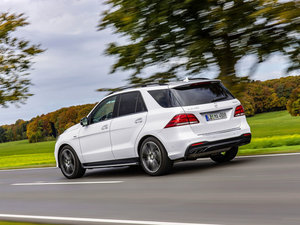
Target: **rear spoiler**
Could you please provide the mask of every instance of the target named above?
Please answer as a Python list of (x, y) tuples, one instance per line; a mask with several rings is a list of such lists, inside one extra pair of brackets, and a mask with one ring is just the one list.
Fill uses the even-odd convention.
[(169, 88), (177, 88), (182, 87), (182, 88), (191, 86), (199, 84), (212, 83), (218, 83), (222, 81), (218, 79), (204, 80), (200, 80), (200, 79), (198, 80), (194, 80), (183, 83), (182, 82), (179, 84), (169, 84)]

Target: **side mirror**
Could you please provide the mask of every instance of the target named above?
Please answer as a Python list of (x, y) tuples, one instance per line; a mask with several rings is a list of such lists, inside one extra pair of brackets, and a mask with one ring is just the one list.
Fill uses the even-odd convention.
[(87, 126), (88, 124), (88, 119), (89, 118), (85, 117), (80, 120), (80, 124), (83, 126)]

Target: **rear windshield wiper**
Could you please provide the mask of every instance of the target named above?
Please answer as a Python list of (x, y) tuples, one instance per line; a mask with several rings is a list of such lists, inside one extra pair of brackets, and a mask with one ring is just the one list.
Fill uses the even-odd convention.
[(221, 96), (223, 97), (218, 97), (214, 98), (211, 102), (214, 102), (222, 100), (227, 99), (228, 96)]

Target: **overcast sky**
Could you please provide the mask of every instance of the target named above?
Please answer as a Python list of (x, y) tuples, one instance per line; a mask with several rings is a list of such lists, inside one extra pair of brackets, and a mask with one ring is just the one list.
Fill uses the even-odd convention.
[[(0, 108), (0, 125), (13, 123), (18, 119), (28, 120), (38, 115), (45, 114), (63, 107), (98, 102), (105, 94), (94, 90), (103, 87), (115, 87), (124, 85), (129, 73), (125, 72), (119, 72), (113, 75), (109, 75), (110, 68), (115, 60), (111, 57), (105, 56), (103, 52), (107, 44), (112, 41), (117, 41), (118, 37), (109, 30), (97, 31), (96, 25), (100, 19), (100, 14), (104, 9), (103, 0), (0, 0), (0, 12), (4, 12), (25, 13), (30, 23), (31, 24), (18, 30), (18, 35), (21, 36), (35, 44), (40, 43), (43, 48), (47, 49), (44, 53), (34, 58), (35, 63), (31, 72), (30, 77), (34, 85), (30, 89), (34, 95), (28, 99), (25, 105), (22, 105), (18, 108), (10, 104), (8, 108)], [(282, 76), (287, 62), (282, 56), (276, 55), (266, 62), (260, 65), (253, 78), (263, 80), (275, 78)], [(238, 74), (245, 74), (252, 60), (251, 57), (247, 57), (237, 66)], [(207, 75), (213, 77), (218, 72), (213, 70)]]

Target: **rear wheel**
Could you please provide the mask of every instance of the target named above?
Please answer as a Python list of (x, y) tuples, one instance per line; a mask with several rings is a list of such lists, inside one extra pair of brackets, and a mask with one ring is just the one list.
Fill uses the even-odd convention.
[(164, 147), (157, 139), (153, 137), (148, 137), (150, 138), (145, 139), (142, 144), (140, 150), (140, 162), (142, 167), (147, 174), (154, 176), (161, 175), (166, 173), (172, 168), (173, 164), (174, 163), (170, 160)]
[(216, 162), (219, 163), (231, 161), (233, 159), (234, 159), (238, 152), (238, 147), (232, 147), (231, 149), (225, 152), (218, 153), (210, 156), (211, 159)]
[(59, 161), (61, 170), (64, 176), (69, 179), (79, 178), (83, 176), (84, 175), (86, 170), (83, 168), (74, 150), (69, 146), (64, 146), (59, 155)]

